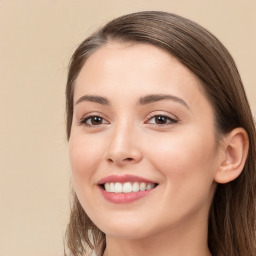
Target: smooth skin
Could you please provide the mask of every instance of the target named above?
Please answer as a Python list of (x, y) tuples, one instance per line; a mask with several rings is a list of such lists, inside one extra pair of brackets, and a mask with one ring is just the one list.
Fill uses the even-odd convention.
[[(74, 97), (74, 113), (69, 144), (74, 186), (78, 197), (85, 211), (99, 229), (106, 234), (106, 250), (104, 255), (113, 256), (156, 256), (204, 256), (211, 255), (207, 245), (208, 214), (217, 183), (226, 183), (236, 178), (242, 172), (248, 149), (247, 133), (241, 128), (235, 129), (218, 141), (215, 129), (213, 108), (203, 92), (201, 82), (193, 73), (167, 52), (152, 45), (111, 42), (91, 55), (85, 63), (76, 81)], [(101, 194), (98, 184), (99, 180), (110, 175), (124, 175), (127, 174), (135, 175), (156, 182), (158, 185), (150, 194), (131, 203), (117, 204), (107, 201)]]

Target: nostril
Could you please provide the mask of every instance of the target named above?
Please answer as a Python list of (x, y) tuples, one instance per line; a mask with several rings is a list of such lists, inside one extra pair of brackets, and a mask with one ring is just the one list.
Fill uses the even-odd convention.
[(107, 160), (109, 163), (120, 162), (120, 163), (123, 162), (132, 162), (134, 159), (130, 157), (129, 158), (125, 158), (120, 161), (115, 161), (114, 159), (110, 158)]
[(124, 161), (133, 161), (133, 159), (131, 158), (125, 158)]

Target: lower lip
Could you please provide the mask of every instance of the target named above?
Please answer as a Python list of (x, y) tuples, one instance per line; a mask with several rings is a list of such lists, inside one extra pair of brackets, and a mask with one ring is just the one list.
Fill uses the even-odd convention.
[(104, 190), (104, 189), (100, 187), (101, 192), (104, 198), (109, 201), (113, 203), (120, 204), (129, 203), (133, 202), (150, 194), (154, 189), (146, 190), (147, 191), (142, 191), (127, 193), (118, 193), (108, 192)]

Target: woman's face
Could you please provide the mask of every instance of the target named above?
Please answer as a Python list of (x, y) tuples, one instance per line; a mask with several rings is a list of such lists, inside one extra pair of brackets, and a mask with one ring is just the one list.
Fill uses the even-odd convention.
[(213, 111), (209, 102), (202, 92), (199, 79), (176, 59), (162, 49), (146, 44), (128, 44), (110, 43), (95, 52), (85, 63), (76, 81), (74, 96), (74, 113), (70, 139), (70, 157), (75, 190), (84, 209), (93, 222), (108, 236), (128, 238), (141, 238), (151, 236), (161, 232), (167, 232), (191, 226), (207, 225), (208, 212), (215, 189), (214, 177), (218, 164), (219, 147), (216, 142)]

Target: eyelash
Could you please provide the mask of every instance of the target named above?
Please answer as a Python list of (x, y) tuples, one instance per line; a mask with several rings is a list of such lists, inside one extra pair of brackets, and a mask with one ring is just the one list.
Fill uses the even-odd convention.
[[(159, 114), (157, 115), (153, 115), (149, 118), (147, 119), (146, 123), (149, 124), (154, 124), (158, 126), (164, 126), (178, 123), (179, 121), (176, 119), (170, 117), (166, 115), (163, 115)], [(104, 124), (109, 124), (109, 122), (107, 121), (102, 117), (98, 115), (90, 115), (92, 116), (87, 116), (82, 118), (79, 122), (80, 125), (85, 125), (83, 126), (91, 127), (96, 126), (94, 127)], [(101, 120), (103, 123), (96, 124), (92, 124), (93, 120), (93, 118), (97, 118)], [(156, 118), (163, 118), (161, 119), (167, 122), (165, 123), (160, 124), (158, 123), (157, 125), (157, 121)], [(149, 121), (152, 120), (155, 119), (155, 122), (153, 123)], [(90, 121), (90, 123), (86, 123), (89, 121)], [(96, 121), (95, 119), (94, 121)]]

